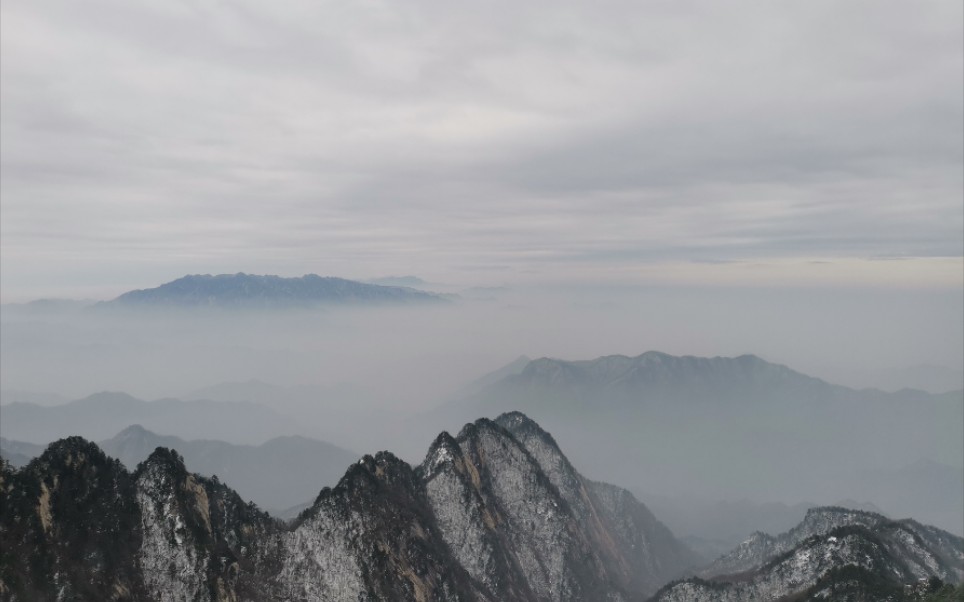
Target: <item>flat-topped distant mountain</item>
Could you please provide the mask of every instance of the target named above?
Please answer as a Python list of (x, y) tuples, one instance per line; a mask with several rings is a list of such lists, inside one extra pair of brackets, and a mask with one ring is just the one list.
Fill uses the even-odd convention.
[(335, 487), (322, 489), (313, 503), (290, 525), (270, 519), (218, 479), (190, 474), (178, 452), (159, 447), (132, 472), (92, 443), (75, 436), (52, 443), (42, 455), (17, 471), (0, 463), (0, 529), (5, 545), (0, 571), (0, 592), (10, 600), (363, 600), (486, 601), (641, 600), (700, 560), (625, 489), (588, 480), (573, 468), (550, 435), (526, 417), (517, 413), (468, 423), (457, 436), (440, 433), (420, 465), (413, 467), (386, 451), (353, 462)]
[(111, 301), (100, 303), (98, 307), (110, 306), (132, 308), (165, 307), (195, 307), (260, 309), (269, 308), (300, 308), (326, 305), (447, 303), (449, 298), (437, 294), (400, 286), (385, 286), (332, 277), (324, 277), (313, 274), (290, 278), (273, 275), (258, 275), (239, 273), (215, 275), (189, 275), (151, 289), (134, 290), (123, 294)]

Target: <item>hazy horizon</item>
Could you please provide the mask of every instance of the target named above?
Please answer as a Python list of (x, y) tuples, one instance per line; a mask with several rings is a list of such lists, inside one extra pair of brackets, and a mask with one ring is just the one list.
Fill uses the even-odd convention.
[[(253, 376), (284, 385), (365, 379), (364, 346), (378, 343), (395, 351), (373, 351), (372, 363), (413, 408), (521, 354), (579, 358), (649, 351), (711, 356), (752, 353), (835, 383), (886, 388), (926, 378), (929, 365), (954, 372), (964, 365), (964, 95), (964, 5), (933, 2), (910, 10), (900, 2), (779, 4), (744, 0), (725, 9), (707, 0), (621, 5), (617, 11), (568, 1), (467, 11), (429, 2), (343, 7), (294, 1), (193, 7), (180, 3), (117, 6), (106, 0), (81, 7), (62, 0), (5, 3), (2, 9), (2, 179), (0, 183), (0, 302), (7, 304), (42, 298), (107, 299), (197, 273), (315, 274), (360, 280), (414, 274), (434, 290), (455, 293), (478, 287), (501, 290), (468, 294), (459, 308), (397, 326), (376, 313), (347, 317), (331, 339), (315, 360), (333, 365), (316, 369), (305, 355), (289, 366), (240, 337), (204, 379), (193, 361), (168, 386), (150, 363), (167, 356), (178, 366), (177, 341), (136, 348), (156, 332), (105, 322), (102, 336), (78, 321), (61, 334), (4, 313), (2, 386), (76, 395), (96, 390), (123, 389), (147, 397)], [(88, 376), (73, 368), (54, 339), (61, 335), (74, 352), (127, 340), (112, 352), (144, 375), (87, 360)], [(26, 357), (63, 357), (58, 386), (45, 386), (43, 372)], [(412, 347), (378, 337), (399, 328)], [(296, 327), (293, 355), (311, 346)], [(281, 324), (272, 345), (285, 350)]]
[[(362, 454), (388, 449), (416, 461), (439, 432), (523, 404), (589, 478), (615, 482), (680, 509), (692, 526), (715, 499), (797, 504), (855, 499), (961, 532), (964, 429), (964, 313), (964, 2), (703, 0), (597, 3), (537, 0), (529, 3), (251, 1), (5, 0), (0, 7), (0, 383), (4, 437), (41, 439), (82, 429), (107, 439), (137, 415), (165, 434), (251, 446), (280, 435), (314, 437)], [(201, 308), (174, 308), (183, 298), (127, 307), (28, 303), (40, 299), (105, 301), (193, 274), (241, 274), (293, 277), (314, 274), (363, 282), (401, 283), (450, 296), (450, 304), (415, 293), (320, 293), (280, 292), (243, 284), (237, 308), (205, 289), (184, 293)], [(599, 384), (568, 380), (580, 370), (550, 366), (546, 378), (477, 394), (466, 386), (522, 356), (582, 360), (650, 352), (710, 358), (752, 355), (833, 384), (898, 393), (840, 391), (769, 367), (731, 370), (732, 362), (692, 362), (664, 382), (607, 365)], [(124, 392), (142, 400), (216, 398), (220, 402), (130, 415), (105, 401), (103, 417), (52, 407), (102, 391)], [(264, 465), (277, 474), (287, 455)], [(21, 398), (45, 407), (10, 407)]]
[[(498, 290), (485, 299), (466, 298), (445, 307), (360, 308), (330, 307), (311, 310), (214, 311), (160, 310), (116, 313), (52, 310), (29, 312), (6, 308), (1, 341), (3, 356), (2, 388), (54, 393), (76, 398), (101, 390), (121, 390), (143, 398), (163, 397), (222, 382), (256, 379), (285, 386), (350, 384), (375, 389), (386, 404), (391, 394), (401, 406), (426, 409), (475, 379), (521, 356), (585, 359), (617, 354), (635, 356), (651, 349), (675, 355), (728, 356), (752, 354), (835, 384), (891, 390), (914, 385), (914, 367), (937, 366), (955, 374), (954, 366), (963, 365), (964, 295), (960, 292), (905, 291), (883, 294), (878, 290), (817, 290), (596, 287), (535, 288)], [(50, 369), (58, 371), (56, 387), (49, 380)]]

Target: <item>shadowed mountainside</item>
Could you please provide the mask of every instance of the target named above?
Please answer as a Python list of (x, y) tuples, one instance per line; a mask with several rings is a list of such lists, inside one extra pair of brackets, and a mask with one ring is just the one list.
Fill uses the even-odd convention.
[(16, 544), (0, 565), (0, 590), (7, 599), (51, 600), (60, 598), (128, 600), (166, 596), (199, 600), (339, 599), (446, 600), (639, 600), (698, 559), (624, 489), (586, 480), (574, 470), (549, 434), (523, 415), (516, 413), (470, 423), (456, 436), (440, 433), (419, 466), (413, 467), (385, 451), (353, 463), (335, 487), (322, 489), (314, 503), (289, 525), (272, 520), (218, 481), (190, 474), (179, 453), (160, 447), (132, 473), (91, 443), (76, 437), (58, 441), (20, 471), (4, 463), (0, 478), (0, 536)]

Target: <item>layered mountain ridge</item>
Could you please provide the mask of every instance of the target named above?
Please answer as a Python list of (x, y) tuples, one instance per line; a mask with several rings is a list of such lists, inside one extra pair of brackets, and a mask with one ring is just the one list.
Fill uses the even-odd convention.
[[(633, 357), (614, 355), (579, 361), (542, 358), (530, 361), (480, 389), (471, 390), (438, 411), (446, 422), (513, 409), (522, 411), (552, 431), (577, 465), (589, 467), (603, 480), (616, 481), (636, 491), (697, 493), (711, 499), (771, 499), (832, 501), (847, 499), (869, 499), (892, 515), (913, 516), (959, 534), (964, 534), (964, 477), (960, 469), (964, 451), (964, 391), (935, 394), (911, 390), (888, 392), (870, 389), (858, 390), (832, 384), (749, 354), (736, 357), (675, 356), (653, 351)], [(923, 459), (933, 463), (937, 470), (913, 470)]]
[(474, 421), (455, 436), (439, 434), (421, 465), (413, 467), (385, 451), (354, 463), (335, 487), (322, 489), (314, 503), (289, 526), (272, 519), (218, 481), (188, 473), (179, 453), (160, 447), (132, 473), (83, 438), (59, 440), (19, 471), (4, 463), (0, 477), (0, 538), (13, 544), (0, 562), (0, 594), (4, 600), (96, 599), (101, 600), (332, 600), (355, 599), (432, 600), (639, 600), (698, 560), (630, 494), (617, 487), (588, 481), (576, 472), (548, 434), (526, 417), (518, 413)]
[(536, 359), (520, 358), (490, 375), (500, 377), (479, 379), (499, 394), (514, 393), (519, 395), (526, 391), (545, 389), (568, 392), (571, 396), (580, 397), (591, 391), (595, 396), (604, 393), (610, 398), (617, 399), (624, 395), (637, 400), (646, 395), (677, 398), (698, 399), (709, 395), (716, 400), (734, 395), (746, 400), (755, 394), (764, 396), (777, 387), (794, 392), (796, 396), (825, 399), (858, 396), (869, 398), (896, 395), (918, 399), (932, 397), (929, 393), (907, 389), (892, 394), (872, 389), (857, 390), (827, 382), (751, 354), (729, 357), (676, 356), (658, 351), (647, 351), (637, 356), (609, 355), (587, 360), (564, 360), (546, 357)]
[(217, 439), (240, 444), (266, 440), (276, 437), (279, 433), (292, 432), (297, 424), (292, 419), (265, 405), (243, 401), (184, 400), (169, 398), (145, 401), (120, 392), (101, 392), (57, 406), (41, 406), (29, 403), (15, 402), (2, 406), (3, 420), (0, 424), (0, 434), (14, 440), (44, 443), (74, 435), (80, 435), (93, 440), (104, 440), (114, 436), (123, 429), (138, 423), (147, 429), (188, 439)]

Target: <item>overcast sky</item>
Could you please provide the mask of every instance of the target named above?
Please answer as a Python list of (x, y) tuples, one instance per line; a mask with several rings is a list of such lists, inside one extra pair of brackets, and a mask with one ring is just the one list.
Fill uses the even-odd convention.
[(314, 273), (359, 278), (406, 274), (461, 285), (614, 281), (647, 284), (846, 286), (959, 289), (964, 285), (964, 97), (964, 5), (959, 1), (863, 1), (429, 2), (3, 0), (2, 9), (2, 293), (4, 302), (45, 296), (108, 297), (131, 288), (151, 287), (190, 272)]

